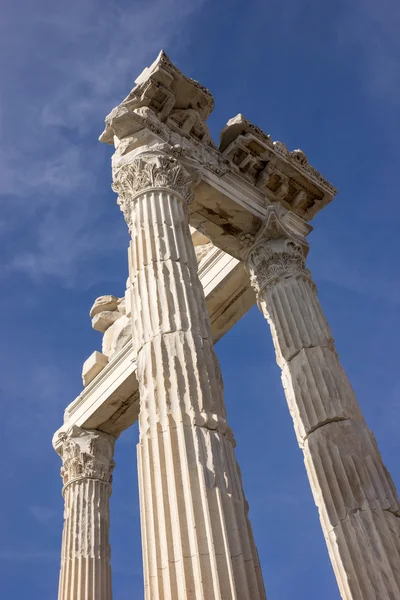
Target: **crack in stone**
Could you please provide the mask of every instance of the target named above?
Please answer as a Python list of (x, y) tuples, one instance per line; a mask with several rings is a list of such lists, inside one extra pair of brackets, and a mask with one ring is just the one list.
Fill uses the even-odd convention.
[(352, 509), (348, 509), (345, 516), (341, 518), (339, 518), (337, 523), (329, 528), (327, 532), (335, 532), (338, 526), (342, 524), (347, 519), (352, 516), (361, 513), (365, 513), (369, 512), (373, 514), (380, 511), (387, 512), (391, 514), (397, 518), (400, 518), (400, 512), (395, 512), (388, 508), (376, 507), (378, 508), (371, 508), (369, 505), (368, 507), (362, 508), (363, 507)]
[(382, 508), (381, 510), (385, 512), (387, 512), (391, 514), (397, 518), (400, 518), (400, 510), (396, 511), (394, 511), (389, 508)]
[[(214, 428), (207, 426), (207, 424), (201, 425), (195, 423), (194, 425), (195, 427), (199, 427), (201, 429), (203, 428), (215, 433), (217, 433), (221, 435), (227, 440), (231, 443), (234, 448), (236, 447), (236, 442), (234, 438), (232, 432), (231, 435), (227, 435), (227, 431), (221, 431), (218, 427)], [(230, 429), (228, 425), (229, 431)]]
[[(193, 330), (188, 326), (181, 329), (173, 329), (162, 331), (157, 332), (152, 334), (141, 344), (136, 346), (136, 356), (148, 345), (153, 342), (158, 338), (169, 336), (173, 337), (182, 334), (192, 334), (192, 338), (196, 337), (204, 342), (212, 342), (212, 335), (208, 335), (204, 336), (199, 330)], [(137, 342), (136, 338), (134, 342)]]
[(337, 417), (332, 417), (327, 419), (324, 421), (317, 424), (313, 427), (310, 430), (305, 437), (303, 441), (304, 443), (312, 433), (323, 427), (332, 423), (334, 423), (352, 420), (352, 419), (348, 417), (344, 417), (336, 416)]
[(326, 348), (330, 350), (337, 358), (338, 356), (337, 351), (335, 347), (334, 341), (332, 338), (325, 344), (320, 344), (303, 347), (296, 351), (289, 357), (285, 359), (288, 364), (298, 355), (304, 350), (309, 350), (317, 348)]

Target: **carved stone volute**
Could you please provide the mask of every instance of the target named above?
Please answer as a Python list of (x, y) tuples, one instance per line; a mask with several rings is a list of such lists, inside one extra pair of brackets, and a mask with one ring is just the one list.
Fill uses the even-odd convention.
[(63, 465), (61, 471), (61, 476), (65, 487), (75, 481), (82, 479), (94, 479), (102, 481), (107, 484), (111, 485), (112, 481), (112, 474), (115, 464), (113, 458), (114, 444), (115, 440), (112, 436), (97, 430), (85, 430), (75, 426), (71, 430), (64, 432), (60, 432), (57, 437), (53, 442), (54, 447), (62, 459)]
[(300, 275), (310, 279), (311, 275), (305, 264), (305, 260), (308, 249), (308, 245), (305, 239), (295, 235), (284, 225), (276, 207), (271, 205), (267, 211), (267, 217), (264, 224), (254, 239), (247, 234), (242, 236), (241, 241), (246, 269), (250, 275), (251, 283), (258, 295), (267, 287), (280, 279)]
[(148, 154), (137, 157), (114, 172), (113, 190), (118, 194), (118, 203), (123, 213), (129, 228), (131, 228), (131, 212), (133, 204), (138, 195), (149, 190), (167, 190), (179, 195), (181, 199), (189, 203), (192, 199), (193, 195), (191, 187), (192, 183), (192, 178), (180, 163), (174, 158), (170, 156), (157, 154)]

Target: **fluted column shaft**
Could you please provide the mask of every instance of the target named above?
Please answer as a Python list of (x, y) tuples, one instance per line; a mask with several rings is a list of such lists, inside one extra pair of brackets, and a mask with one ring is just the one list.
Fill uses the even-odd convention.
[(247, 255), (246, 264), (258, 296), (259, 307), (270, 324), (278, 363), (282, 369), (282, 380), (298, 441), (304, 453), (305, 464), (333, 566), (342, 597), (346, 600), (395, 600), (400, 598), (400, 523), (399, 500), (391, 478), (383, 463), (374, 437), (366, 425), (350, 383), (339, 361), (331, 332), (318, 300), (316, 288), (310, 273), (305, 267), (305, 242), (287, 231), (271, 206), (265, 226)]
[(202, 288), (197, 273), (197, 263), (188, 225), (187, 204), (190, 193), (190, 182), (186, 173), (176, 161), (162, 156), (148, 156), (137, 159), (114, 175), (114, 185), (132, 236), (131, 248), (132, 304), (134, 343), (137, 348), (137, 374), (140, 390), (140, 442), (138, 446), (138, 460), (145, 589), (145, 600), (262, 600), (265, 596), (256, 549), (247, 515), (248, 510), (242, 487), (240, 471), (235, 458), (232, 432), (227, 424), (220, 367), (213, 348), (209, 319)]
[(64, 525), (62, 541), (62, 550), (58, 600), (112, 600), (109, 532), (110, 517), (109, 512), (109, 500), (111, 492), (112, 471), (114, 466), (113, 458), (114, 438), (104, 433), (94, 430), (85, 430), (76, 427), (56, 441), (55, 446), (63, 461), (62, 474), (64, 485), (63, 491), (64, 501)]

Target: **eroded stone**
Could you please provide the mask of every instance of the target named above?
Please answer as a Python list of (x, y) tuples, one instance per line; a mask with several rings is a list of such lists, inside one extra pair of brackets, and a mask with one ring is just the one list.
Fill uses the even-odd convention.
[(101, 372), (108, 363), (108, 357), (98, 351), (94, 351), (86, 361), (84, 362), (82, 370), (82, 380), (85, 387)]

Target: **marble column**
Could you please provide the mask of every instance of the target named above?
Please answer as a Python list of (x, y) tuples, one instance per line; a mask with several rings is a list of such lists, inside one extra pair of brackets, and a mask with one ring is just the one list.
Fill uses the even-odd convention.
[(64, 485), (63, 492), (65, 505), (64, 512), (64, 523), (58, 600), (112, 600), (109, 532), (109, 500), (111, 493), (112, 473), (114, 466), (113, 456), (114, 442), (113, 437), (97, 430), (85, 430), (75, 427), (68, 432), (57, 435), (53, 443), (63, 462), (61, 473)]
[(283, 223), (275, 207), (271, 206), (268, 211), (266, 223), (251, 245), (249, 236), (243, 236), (243, 245), (250, 245), (244, 252), (247, 268), (258, 295), (258, 306), (270, 324), (278, 364), (282, 369), (282, 381), (299, 444), (303, 450), (307, 472), (342, 598), (348, 600), (395, 600), (400, 598), (400, 523), (399, 500), (392, 480), (384, 465), (373, 435), (366, 425), (350, 383), (340, 363), (329, 326), (319, 303), (316, 287), (305, 264), (305, 257), (308, 247), (305, 239), (292, 234)]
[(137, 350), (137, 372), (140, 394), (138, 461), (145, 588), (145, 600), (262, 600), (265, 596), (258, 558), (248, 517), (248, 508), (243, 492), (240, 471), (234, 455), (234, 438), (227, 423), (220, 367), (214, 351), (209, 320), (202, 287), (198, 278), (196, 257), (189, 230), (187, 205), (191, 198), (190, 179), (186, 171), (175, 159), (159, 154), (145, 153), (114, 169), (114, 186), (132, 237), (131, 247), (132, 311), (134, 340)]

